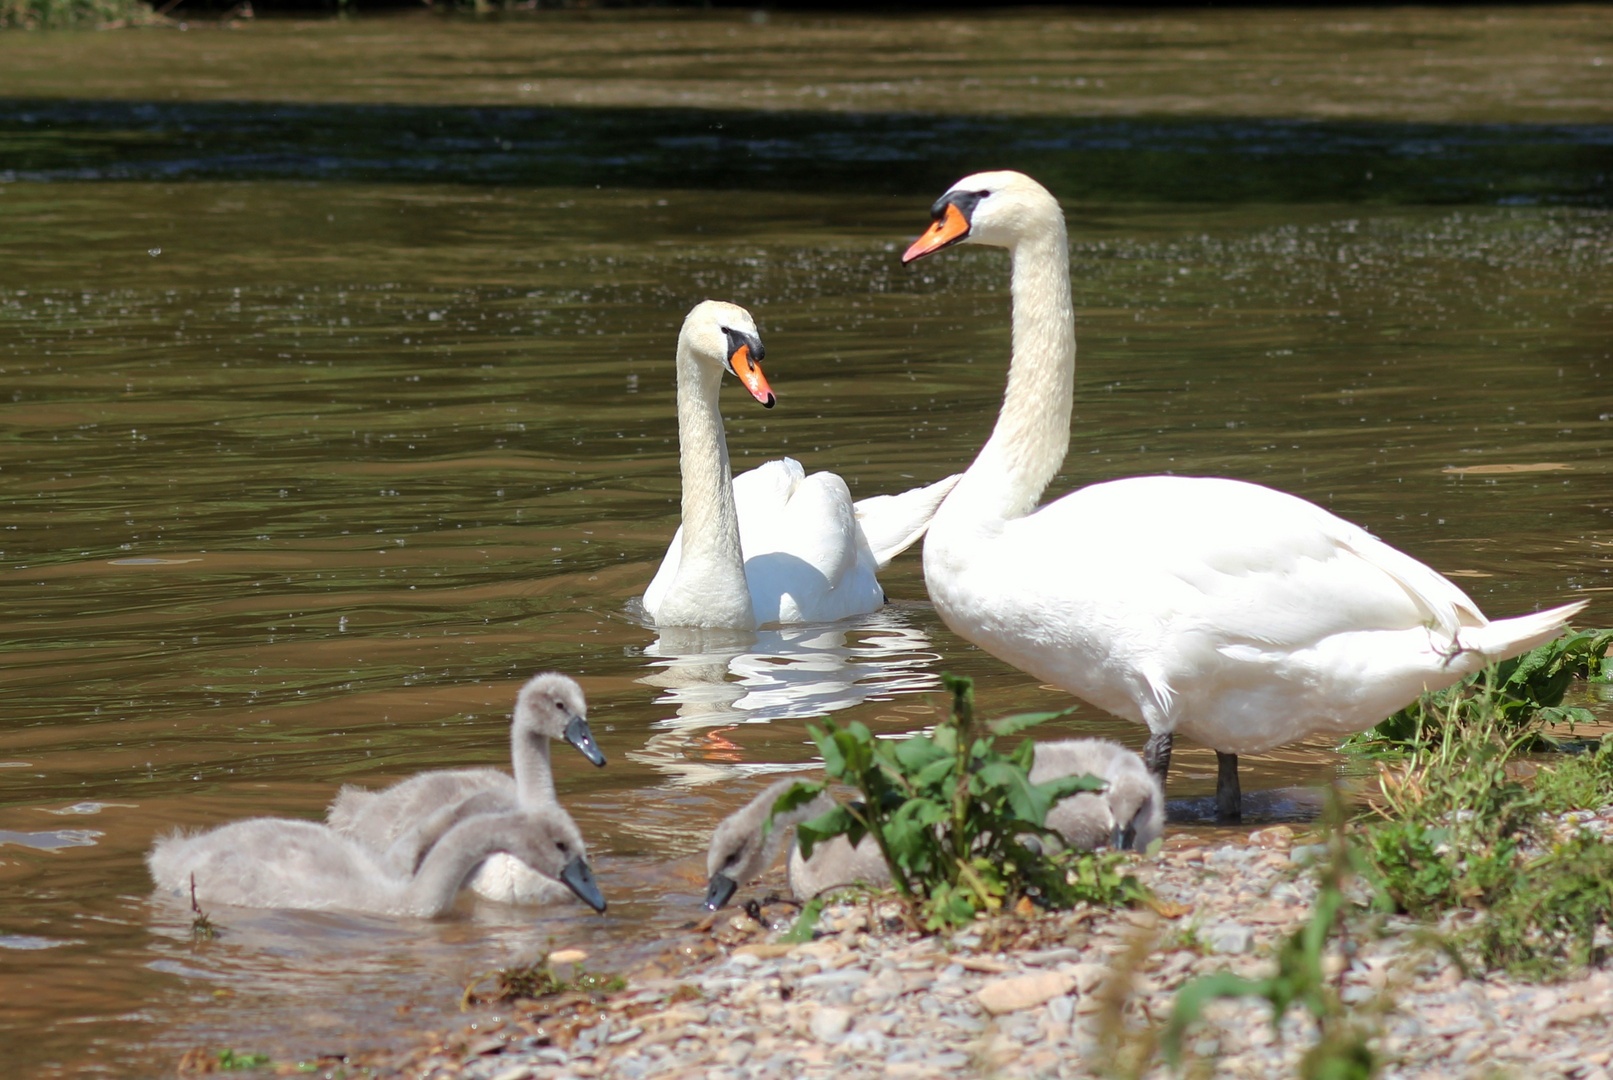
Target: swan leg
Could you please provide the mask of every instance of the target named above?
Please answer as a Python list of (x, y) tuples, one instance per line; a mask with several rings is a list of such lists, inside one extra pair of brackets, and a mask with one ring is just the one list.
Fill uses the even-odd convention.
[(1241, 790), (1238, 774), (1238, 759), (1236, 754), (1216, 751), (1218, 770), (1216, 793), (1216, 818), (1218, 823), (1233, 824), (1241, 822)]
[(1145, 745), (1142, 756), (1147, 768), (1159, 781), (1163, 790), (1169, 766), (1174, 738), (1174, 732), (1151, 733)]

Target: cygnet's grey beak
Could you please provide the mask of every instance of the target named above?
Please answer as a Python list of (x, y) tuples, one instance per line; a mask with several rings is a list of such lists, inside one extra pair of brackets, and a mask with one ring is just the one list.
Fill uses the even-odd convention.
[(1121, 825), (1116, 824), (1112, 831), (1110, 846), (1115, 851), (1127, 850), (1128, 846), (1126, 839), (1126, 831)]
[(598, 912), (602, 913), (607, 909), (607, 904), (595, 881), (590, 868), (583, 856), (577, 856), (568, 862), (560, 873), (560, 880), (570, 888), (576, 896)]
[(573, 716), (564, 729), (564, 739), (577, 749), (597, 767), (603, 767), (607, 760), (594, 741), (587, 721), (582, 716)]
[(709, 910), (714, 911), (718, 910), (727, 904), (737, 889), (738, 885), (733, 879), (719, 872), (712, 875), (709, 881), (707, 894), (705, 900), (705, 907)]

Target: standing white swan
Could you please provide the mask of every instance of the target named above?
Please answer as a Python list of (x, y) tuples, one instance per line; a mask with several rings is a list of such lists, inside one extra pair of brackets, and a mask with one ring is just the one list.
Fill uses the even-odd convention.
[(366, 846), (319, 823), (292, 819), (258, 818), (235, 822), (195, 836), (174, 835), (157, 840), (146, 861), (157, 886), (183, 896), (193, 884), (198, 901), (267, 908), (336, 909), (395, 916), (436, 917), (448, 911), (466, 878), (492, 853), (509, 853), (534, 870), (564, 884), (598, 912), (607, 908), (569, 823), (544, 814), (520, 812), (469, 815), (452, 826), (430, 847), (418, 868), (398, 873)]
[(977, 173), (958, 182), (933, 205), (933, 226), (903, 254), (904, 264), (959, 242), (1008, 248), (1012, 267), (1013, 349), (1005, 398), (994, 433), (932, 519), (923, 555), (927, 591), (951, 630), (1011, 664), (1149, 730), (1146, 763), (1163, 781), (1175, 731), (1218, 752), (1217, 816), (1236, 821), (1240, 808), (1236, 754), (1258, 752), (1312, 735), (1364, 731), (1418, 696), (1551, 639), (1584, 602), (1491, 623), (1455, 585), (1431, 569), (1308, 501), (1261, 486), (1227, 479), (1153, 476), (1090, 485), (1038, 509), (1038, 500), (1066, 456), (1070, 434), (1075, 344), (1065, 223), (1059, 204), (1043, 187), (1021, 173)]
[[(377, 793), (346, 784), (329, 807), (326, 820), (332, 829), (361, 843), (376, 854), (392, 853), (401, 866), (413, 867), (429, 842), (404, 843), (414, 828), (436, 812), (479, 794), (493, 797), (480, 804), (499, 810), (542, 810), (570, 818), (557, 802), (550, 761), (550, 739), (564, 738), (596, 766), (604, 766), (606, 759), (595, 743), (586, 720), (587, 705), (580, 686), (568, 676), (550, 671), (533, 677), (519, 690), (512, 714), (510, 740), (514, 776), (489, 767), (420, 772)], [(517, 903), (551, 902), (561, 892), (553, 881), (503, 854), (494, 854), (475, 873), (469, 887), (488, 899)]]
[(874, 611), (886, 602), (875, 572), (921, 536), (956, 477), (898, 495), (876, 497), (854, 503), (844, 479), (827, 471), (806, 476), (800, 463), (784, 457), (732, 478), (718, 396), (724, 371), (735, 374), (757, 400), (770, 409), (776, 400), (758, 363), (765, 353), (750, 313), (737, 305), (707, 300), (692, 308), (680, 331), (676, 360), (683, 520), (642, 600), (646, 612), (655, 625), (749, 630), (767, 624), (834, 621)]

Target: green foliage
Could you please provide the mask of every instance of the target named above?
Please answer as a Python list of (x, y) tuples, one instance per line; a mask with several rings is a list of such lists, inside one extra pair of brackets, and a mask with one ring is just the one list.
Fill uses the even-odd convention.
[[(462, 1006), (490, 1002), (504, 1003), (521, 999), (538, 999), (571, 992), (593, 995), (612, 993), (627, 988), (626, 980), (619, 975), (590, 972), (579, 965), (573, 969), (570, 979), (560, 975), (546, 960), (539, 963), (513, 966), (480, 975), (465, 988), (462, 998)], [(495, 982), (490, 993), (479, 993), (480, 985), (490, 978)]]
[(196, 943), (208, 942), (218, 939), (222, 932), (204, 911), (200, 908), (196, 895), (195, 877), (193, 873), (190, 877), (190, 907), (194, 914), (191, 926), (192, 941)]
[(225, 1049), (218, 1052), (218, 1067), (220, 1071), (231, 1071), (255, 1069), (271, 1064), (272, 1059), (268, 1054), (229, 1049)]
[(1540, 764), (1532, 786), (1543, 810), (1553, 814), (1576, 809), (1596, 809), (1613, 803), (1613, 740), (1603, 737), (1594, 750), (1576, 754), (1564, 754), (1550, 764)]
[(1508, 765), (1528, 736), (1512, 733), (1510, 740), (1493, 714), (1445, 723), (1437, 747), (1417, 749), (1398, 772), (1385, 772), (1380, 782), (1385, 802), (1378, 820), (1363, 825), (1360, 845), (1383, 905), (1424, 919), (1471, 911), (1476, 917), (1458, 920), (1445, 944), (1466, 964), (1537, 979), (1559, 977), (1572, 969), (1603, 961), (1607, 950), (1596, 943), (1597, 928), (1613, 924), (1613, 847), (1586, 831), (1554, 843), (1555, 812), (1603, 805), (1613, 798), (1613, 751), (1606, 747), (1539, 770), (1534, 790), (1509, 775)]
[(1347, 901), (1342, 888), (1346, 877), (1353, 872), (1356, 861), (1341, 827), (1332, 829), (1329, 844), (1331, 858), (1322, 866), (1318, 896), (1310, 918), (1278, 949), (1275, 973), (1260, 979), (1246, 978), (1225, 970), (1188, 982), (1178, 992), (1174, 1008), (1162, 1034), (1161, 1045), (1167, 1063), (1174, 1069), (1181, 1065), (1183, 1037), (1188, 1027), (1200, 1019), (1205, 1008), (1213, 999), (1259, 997), (1272, 1004), (1272, 1026), (1280, 1032), (1282, 1020), (1296, 1003), (1312, 1015), (1319, 1028), (1319, 1039), (1301, 1060), (1300, 1076), (1308, 1080), (1369, 1080), (1379, 1066), (1361, 1026), (1351, 1017), (1327, 979), (1323, 963), (1330, 938), (1343, 932)]
[(1585, 709), (1561, 706), (1565, 692), (1575, 677), (1601, 681), (1613, 680), (1613, 661), (1606, 655), (1613, 642), (1613, 628), (1573, 632), (1512, 659), (1501, 662), (1446, 689), (1425, 695), (1363, 734), (1348, 739), (1346, 744), (1369, 749), (1409, 748), (1433, 743), (1451, 722), (1469, 722), (1481, 715), (1493, 717), (1500, 731), (1511, 733), (1535, 732), (1543, 726), (1592, 722), (1594, 716)]
[(824, 905), (824, 900), (820, 897), (814, 897), (806, 903), (792, 926), (779, 940), (789, 943), (804, 943), (812, 940), (815, 929)]
[(150, 5), (139, 0), (0, 0), (0, 29), (108, 28), (127, 25), (141, 25), (158, 21)]
[[(1028, 780), (1035, 745), (1027, 739), (1006, 755), (995, 747), (996, 738), (1019, 733), (1060, 713), (1014, 716), (983, 725), (974, 720), (971, 680), (942, 676), (954, 698), (953, 713), (931, 733), (903, 740), (878, 740), (859, 722), (840, 727), (831, 720), (810, 728), (831, 779), (857, 788), (864, 798), (856, 803), (837, 803), (832, 810), (797, 827), (797, 839), (804, 857), (833, 836), (844, 835), (854, 845), (870, 834), (879, 845), (899, 894), (920, 911), (923, 925), (932, 930), (967, 923), (980, 913), (996, 911), (1025, 897), (1044, 907), (1065, 908), (1082, 901), (1108, 905), (1137, 902), (1146, 895), (1142, 886), (1121, 868), (1124, 855), (1061, 851), (1048, 856), (1043, 849), (1059, 848), (1058, 835), (1045, 827), (1046, 813), (1057, 800), (1078, 792), (1102, 790), (1104, 782), (1092, 776), (1066, 777), (1038, 785)], [(826, 791), (825, 785), (797, 784), (775, 804), (774, 814), (802, 805)]]

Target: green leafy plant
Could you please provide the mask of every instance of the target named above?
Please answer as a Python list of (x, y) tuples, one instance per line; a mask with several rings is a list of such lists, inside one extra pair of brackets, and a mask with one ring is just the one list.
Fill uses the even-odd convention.
[(1499, 730), (1516, 733), (1530, 732), (1532, 743), (1550, 744), (1537, 730), (1549, 725), (1590, 723), (1594, 718), (1587, 709), (1561, 706), (1566, 690), (1576, 677), (1600, 681), (1613, 680), (1613, 662), (1607, 655), (1613, 640), (1613, 628), (1572, 632), (1512, 659), (1501, 662), (1446, 689), (1427, 694), (1369, 730), (1346, 741), (1347, 746), (1371, 750), (1406, 749), (1433, 743), (1449, 723), (1470, 721), (1482, 714), (1493, 718)]
[(1558, 840), (1553, 815), (1562, 810), (1604, 805), (1613, 793), (1613, 751), (1605, 747), (1539, 769), (1532, 789), (1510, 768), (1529, 736), (1507, 730), (1493, 711), (1444, 718), (1437, 745), (1416, 749), (1400, 768), (1382, 770), (1377, 818), (1361, 825), (1360, 846), (1382, 906), (1427, 919), (1457, 914), (1442, 943), (1467, 966), (1506, 970), (1523, 977), (1546, 980), (1604, 959), (1608, 949), (1597, 944), (1597, 930), (1613, 922), (1613, 847), (1585, 831)]
[(1283, 1018), (1296, 1003), (1310, 1013), (1318, 1027), (1319, 1038), (1301, 1059), (1300, 1076), (1308, 1080), (1366, 1080), (1377, 1072), (1378, 1062), (1368, 1043), (1368, 1030), (1349, 1012), (1326, 977), (1324, 960), (1330, 939), (1346, 933), (1348, 904), (1343, 885), (1356, 868), (1356, 858), (1341, 826), (1330, 831), (1329, 858), (1320, 869), (1318, 895), (1309, 920), (1281, 945), (1276, 956), (1276, 970), (1265, 978), (1249, 978), (1224, 970), (1194, 980), (1181, 987), (1159, 1042), (1166, 1061), (1174, 1069), (1181, 1067), (1184, 1036), (1189, 1026), (1200, 1020), (1207, 1004), (1221, 998), (1261, 997), (1272, 1005), (1271, 1023), (1280, 1034)]
[[(1028, 780), (1035, 745), (1027, 739), (1008, 754), (997, 750), (996, 739), (1014, 735), (1063, 713), (1024, 714), (981, 725), (974, 716), (972, 681), (947, 675), (942, 678), (953, 696), (953, 712), (932, 733), (901, 740), (879, 740), (857, 721), (841, 727), (831, 720), (809, 727), (831, 779), (857, 788), (863, 800), (837, 803), (832, 810), (797, 827), (797, 841), (808, 858), (816, 845), (843, 834), (853, 845), (872, 835), (883, 854), (894, 883), (918, 923), (931, 930), (971, 922), (979, 913), (997, 911), (1025, 897), (1043, 907), (1065, 908), (1083, 900), (1107, 905), (1135, 902), (1147, 895), (1135, 877), (1122, 871), (1122, 854), (1061, 851), (1058, 836), (1044, 825), (1047, 812), (1061, 797), (1103, 789), (1103, 781), (1091, 776), (1064, 777), (1041, 785)], [(827, 785), (800, 783), (779, 798), (772, 813), (784, 813), (819, 797)]]
[(1543, 810), (1554, 814), (1577, 809), (1594, 809), (1613, 803), (1613, 740), (1603, 737), (1594, 747), (1578, 754), (1563, 754), (1548, 762), (1538, 762), (1533, 787)]
[(814, 897), (807, 902), (788, 931), (783, 934), (781, 940), (788, 943), (803, 943), (811, 941), (824, 906), (823, 897)]

